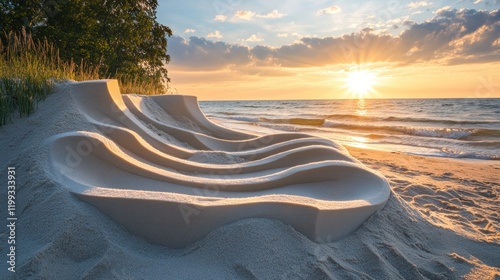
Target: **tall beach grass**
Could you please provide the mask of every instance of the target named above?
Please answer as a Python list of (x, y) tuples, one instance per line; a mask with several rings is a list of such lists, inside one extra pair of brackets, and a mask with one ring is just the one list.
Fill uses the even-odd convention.
[[(158, 94), (162, 93), (162, 89), (158, 88), (157, 84), (154, 81), (142, 79), (134, 76), (128, 75), (122, 75), (118, 74), (115, 78), (119, 81), (120, 90), (122, 94), (132, 93), (144, 95), (149, 95)], [(168, 91), (168, 86), (167, 89)]]
[[(34, 40), (29, 33), (21, 32), (4, 34), (4, 40), (0, 40), (0, 126), (10, 121), (13, 114), (17, 112), (20, 117), (29, 115), (34, 111), (36, 104), (52, 92), (55, 82), (69, 80), (79, 81), (106, 78), (99, 75), (99, 68), (86, 65), (84, 61), (78, 62), (61, 60), (58, 49), (53, 44), (46, 41)], [(122, 93), (155, 94), (159, 92), (154, 83), (123, 75), (116, 77), (119, 81)]]
[(87, 66), (82, 62), (78, 65), (72, 61), (66, 62), (61, 60), (57, 49), (54, 45), (46, 41), (42, 41), (34, 40), (31, 35), (23, 32), (18, 34), (14, 33), (4, 34), (4, 40), (0, 41), (0, 125), (4, 124), (9, 121), (12, 114), (17, 111), (20, 117), (30, 115), (35, 108), (37, 102), (44, 99), (47, 95), (51, 93), (55, 82), (65, 80), (75, 80), (98, 79), (98, 69)]

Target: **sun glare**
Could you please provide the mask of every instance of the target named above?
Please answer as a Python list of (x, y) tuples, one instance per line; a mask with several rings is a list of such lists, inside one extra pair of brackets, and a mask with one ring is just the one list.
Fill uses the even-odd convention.
[(367, 97), (368, 94), (373, 91), (373, 87), (375, 83), (376, 78), (376, 74), (372, 72), (361, 70), (353, 71), (347, 73), (346, 84), (350, 92), (358, 98), (362, 98)]

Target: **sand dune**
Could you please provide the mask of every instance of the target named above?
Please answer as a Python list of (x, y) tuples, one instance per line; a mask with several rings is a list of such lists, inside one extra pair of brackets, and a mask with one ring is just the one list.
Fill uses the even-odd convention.
[[(499, 164), (493, 161), (460, 161), (349, 148), (349, 153), (328, 143), (291, 139), (298, 142), (292, 150), (286, 148), (287, 140), (267, 147), (270, 156), (260, 158), (239, 157), (230, 152), (197, 151), (187, 144), (185, 146), (170, 143), (152, 131), (124, 106), (122, 112), (130, 121), (108, 117), (103, 112), (82, 110), (83, 105), (70, 98), (72, 85), (58, 85), (58, 91), (47, 98), (30, 118), (19, 119), (0, 128), (0, 152), (4, 171), (7, 166), (16, 166), (18, 187), (16, 206), (18, 210), (17, 250), (18, 254), (15, 275), (4, 269), (0, 271), (0, 279), (494, 279), (500, 277), (499, 213)], [(311, 218), (329, 205), (371, 203), (344, 188), (328, 188), (329, 180), (335, 178), (362, 190), (363, 187), (341, 173), (297, 186), (278, 183), (282, 173), (293, 174), (293, 166), (314, 165), (308, 168), (354, 168), (362, 176), (353, 179), (373, 181), (381, 178), (372, 174), (384, 173), (392, 187), (392, 194), (384, 208), (378, 211), (354, 232), (332, 243), (336, 235), (327, 235), (318, 244), (307, 237), (307, 232), (327, 229), (315, 228)], [(214, 228), (207, 233), (190, 232), (186, 239), (199, 240), (178, 250), (152, 244), (137, 235), (147, 233), (148, 222), (164, 225), (169, 213), (180, 212), (169, 200), (187, 206), (193, 201), (202, 208), (183, 208), (190, 224), (204, 229), (208, 220)], [(188, 181), (212, 180), (224, 176), (224, 184), (255, 177), (266, 178), (277, 187), (252, 192), (186, 186), (171, 181), (167, 172), (177, 174)], [(195, 131), (222, 140), (252, 140), (259, 136), (249, 133), (232, 132), (209, 122), (196, 121), (196, 116), (174, 119), (170, 124), (181, 128), (191, 126)], [(66, 168), (67, 146), (78, 153), (78, 143), (102, 143), (86, 151), (85, 144), (80, 144), (80, 151), (88, 153), (79, 168)], [(144, 222), (146, 232), (132, 234), (108, 217), (122, 210), (117, 217), (132, 223)], [(205, 215), (230, 216), (227, 221), (206, 219)], [(226, 211), (241, 201), (241, 213)], [(143, 211), (156, 214), (143, 220), (141, 207), (150, 207)], [(353, 208), (337, 213), (347, 220)], [(359, 160), (378, 172), (374, 173), (359, 165)], [(164, 229), (175, 237), (176, 227)], [(160, 120), (172, 113), (162, 109), (166, 115), (158, 115)], [(5, 192), (0, 192), (0, 200), (7, 201)], [(153, 176), (135, 168), (146, 168)], [(85, 176), (85, 170), (99, 176)], [(370, 200), (370, 188), (363, 189)], [(244, 215), (261, 211), (259, 216)], [(90, 105), (100, 100), (91, 97)], [(377, 200), (375, 192), (371, 193), (372, 201)], [(5, 226), (0, 236), (7, 237)], [(164, 192), (169, 187), (176, 193)], [(314, 203), (316, 209), (306, 206)]]

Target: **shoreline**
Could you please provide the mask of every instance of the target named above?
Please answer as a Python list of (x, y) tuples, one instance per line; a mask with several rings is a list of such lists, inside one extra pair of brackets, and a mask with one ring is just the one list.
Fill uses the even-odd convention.
[[(287, 131), (278, 130), (250, 123), (238, 122), (220, 118), (214, 117), (207, 117), (212, 121), (221, 125), (229, 128), (259, 135), (273, 133), (282, 133)], [(456, 157), (442, 156), (434, 154), (424, 154), (414, 153), (402, 151), (395, 151), (380, 149), (374, 149), (370, 147), (360, 147), (342, 143), (338, 141), (332, 140), (342, 145), (350, 150), (351, 149), (355, 150), (360, 149), (373, 151), (377, 151), (385, 153), (395, 153), (414, 156), (420, 157), (431, 158), (437, 158), (468, 161), (489, 162), (497, 162), (500, 166), (500, 160), (478, 158)], [(321, 134), (316, 136), (331, 139), (326, 136)], [(313, 132), (311, 135), (315, 135)]]
[[(458, 158), (441, 156), (433, 155), (425, 155), (396, 151), (388, 151), (368, 148), (364, 148), (347, 145), (342, 145), (353, 155), (358, 154), (362, 155), (363, 152), (370, 152), (385, 154), (400, 155), (406, 157), (414, 158), (433, 159), (447, 161), (456, 161), (457, 163), (470, 164), (484, 164), (499, 167), (500, 169), (500, 161), (496, 160), (483, 159), (473, 158)], [(498, 177), (500, 180), (500, 175)]]
[(465, 236), (478, 240), (500, 244), (500, 179), (500, 162), (490, 160), (446, 158), (421, 156), (395, 152), (387, 152), (346, 146), (350, 154), (369, 167), (383, 174), (390, 182), (392, 191), (422, 214), (428, 221), (437, 226), (459, 232)]

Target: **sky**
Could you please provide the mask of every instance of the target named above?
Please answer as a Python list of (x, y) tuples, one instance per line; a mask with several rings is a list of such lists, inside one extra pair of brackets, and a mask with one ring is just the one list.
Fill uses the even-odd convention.
[(159, 0), (157, 18), (159, 22), (170, 27), (175, 35), (168, 39), (167, 53), (172, 57), (167, 67), (171, 81), (171, 92), (198, 96), (200, 100), (326, 99), (345, 98), (477, 98), (500, 97), (500, 0), (416, 1), (326, 1), (322, 0), (284, 1), (203, 0), (180, 1)]

